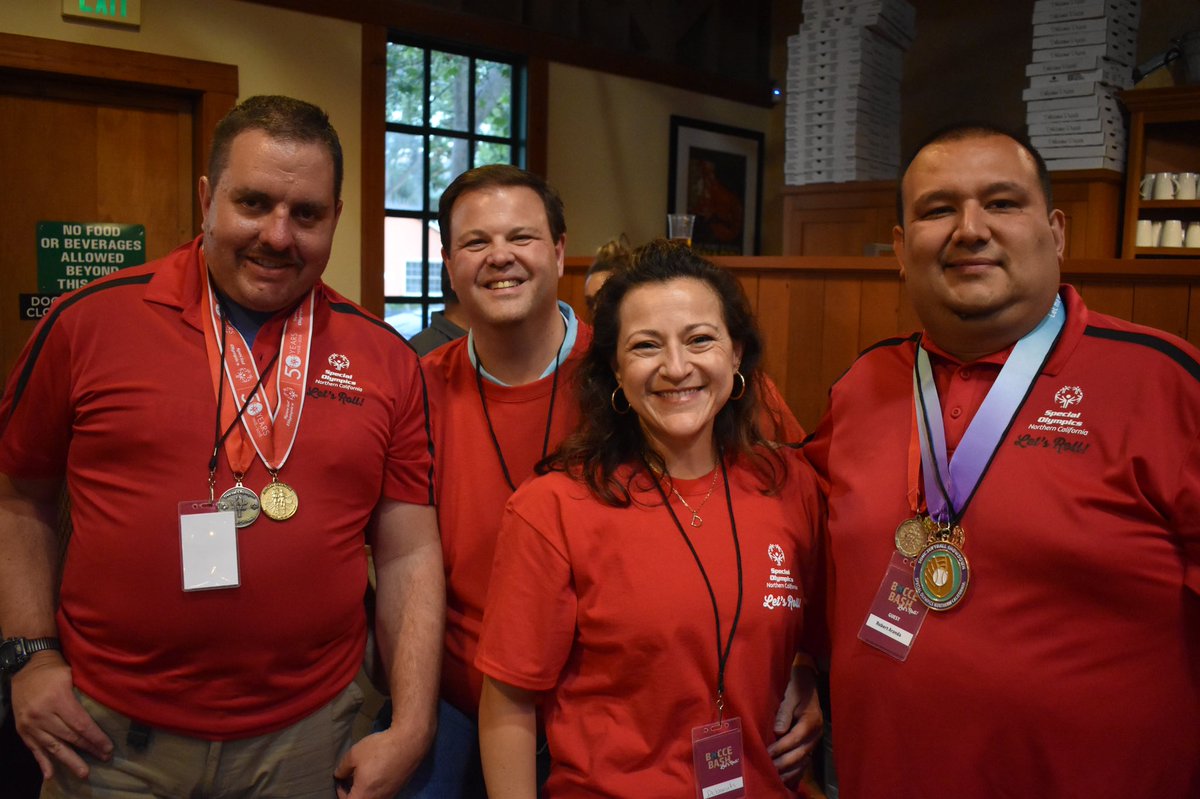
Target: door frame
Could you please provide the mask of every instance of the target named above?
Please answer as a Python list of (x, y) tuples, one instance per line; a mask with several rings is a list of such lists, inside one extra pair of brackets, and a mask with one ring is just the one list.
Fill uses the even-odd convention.
[[(145, 86), (176, 91), (191, 100), (193, 108), (192, 164), (193, 182), (203, 175), (216, 124), (236, 103), (238, 96), (238, 66), (15, 34), (0, 33), (0, 70), (17, 70), (47, 77), (67, 77), (121, 84), (127, 87)], [(201, 225), (201, 211), (194, 192), (192, 196), (193, 233), (198, 235)]]

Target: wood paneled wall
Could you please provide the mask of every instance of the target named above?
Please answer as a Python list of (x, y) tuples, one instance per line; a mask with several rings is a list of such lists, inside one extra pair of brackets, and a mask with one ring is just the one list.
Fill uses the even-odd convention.
[[(896, 181), (874, 181), (785, 187), (783, 202), (784, 221), (783, 253), (787, 255), (877, 255), (888, 250), (892, 242), (892, 231), (896, 218)], [(1105, 170), (1052, 172), (1053, 205), (1067, 216), (1066, 258), (1113, 258), (1118, 256), (1117, 236), (1121, 228), (1120, 208), (1124, 182), (1121, 173)]]
[[(805, 429), (813, 429), (824, 410), (828, 389), (861, 351), (882, 338), (908, 334), (921, 328), (899, 278), (897, 265), (893, 257), (796, 257), (734, 257), (713, 259), (736, 272), (754, 308), (766, 341), (767, 369)], [(1077, 286), (1090, 309), (1164, 330), (1200, 346), (1200, 260), (1140, 260), (1095, 259), (1066, 261), (1063, 280)], [(569, 257), (559, 296), (578, 310), (583, 311), (583, 275), (591, 259)]]

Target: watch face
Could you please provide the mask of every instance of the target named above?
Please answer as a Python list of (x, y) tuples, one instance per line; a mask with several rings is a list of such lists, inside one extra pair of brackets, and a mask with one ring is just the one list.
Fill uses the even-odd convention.
[(6, 641), (0, 644), (0, 670), (10, 674), (17, 666), (17, 654), (15, 641)]

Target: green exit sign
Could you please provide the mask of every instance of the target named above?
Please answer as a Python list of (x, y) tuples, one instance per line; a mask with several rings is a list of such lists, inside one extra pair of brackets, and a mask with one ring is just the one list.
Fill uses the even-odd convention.
[(140, 25), (141, 0), (62, 0), (62, 14), (64, 18), (86, 19), (91, 21), (136, 27)]

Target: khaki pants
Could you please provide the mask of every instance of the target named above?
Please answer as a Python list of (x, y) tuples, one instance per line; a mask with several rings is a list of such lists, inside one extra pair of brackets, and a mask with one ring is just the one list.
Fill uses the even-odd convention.
[(333, 771), (350, 744), (353, 721), (363, 700), (361, 689), (353, 682), (324, 707), (288, 728), (265, 735), (241, 740), (214, 742), (152, 729), (145, 748), (135, 748), (128, 743), (131, 720), (81, 694), (79, 700), (114, 744), (113, 756), (107, 763), (84, 755), (91, 771), (89, 779), (81, 782), (60, 765), (56, 767), (54, 779), (43, 784), (41, 799), (81, 798), (102, 799), (131, 799), (135, 797), (177, 797), (185, 799), (329, 799), (336, 796)]

